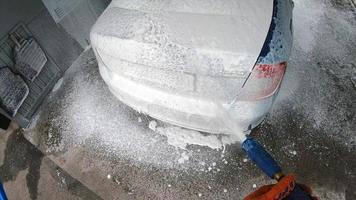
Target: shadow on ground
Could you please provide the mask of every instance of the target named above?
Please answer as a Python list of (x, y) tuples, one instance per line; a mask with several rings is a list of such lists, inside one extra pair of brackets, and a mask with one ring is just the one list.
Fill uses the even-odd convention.
[(30, 195), (31, 199), (37, 199), (37, 190), (38, 182), (40, 178), (40, 168), (42, 160), (44, 156), (41, 152), (25, 139), (21, 133), (17, 133), (15, 132), (9, 136), (7, 142), (5, 152), (4, 163), (0, 168), (0, 177), (3, 182), (11, 181), (15, 180), (20, 171), (27, 169), (29, 170), (26, 176), (27, 185)]
[[(101, 199), (99, 197), (65, 172), (51, 161), (40, 151), (33, 145), (25, 139), (21, 131), (15, 131), (9, 134), (6, 140), (6, 147), (4, 153), (3, 165), (0, 166), (0, 178), (5, 185), (8, 182), (17, 181), (18, 175), (23, 171), (27, 170), (26, 179), (25, 179), (30, 200), (38, 199), (39, 183), (42, 174), (41, 168), (45, 165), (51, 175), (57, 182), (57, 187), (63, 188), (61, 189), (81, 199), (90, 199), (88, 200)], [(54, 192), (49, 189), (46, 191), (46, 187), (41, 190), (49, 193)], [(26, 188), (18, 188), (23, 191), (20, 192), (21, 193), (26, 190)], [(10, 191), (17, 191), (15, 189)]]

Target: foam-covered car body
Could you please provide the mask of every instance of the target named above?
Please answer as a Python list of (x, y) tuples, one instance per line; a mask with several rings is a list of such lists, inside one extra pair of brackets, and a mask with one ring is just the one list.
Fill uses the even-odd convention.
[(101, 75), (114, 95), (126, 104), (139, 111), (161, 120), (177, 125), (197, 130), (215, 133), (223, 133), (228, 131), (216, 113), (216, 107), (214, 102), (219, 102), (228, 109), (233, 119), (242, 129), (247, 130), (256, 126), (262, 121), (269, 110), (278, 92), (286, 67), (292, 44), (292, 12), (293, 4), (291, 0), (113, 0), (109, 6), (94, 25), (91, 32), (91, 43), (97, 58)]

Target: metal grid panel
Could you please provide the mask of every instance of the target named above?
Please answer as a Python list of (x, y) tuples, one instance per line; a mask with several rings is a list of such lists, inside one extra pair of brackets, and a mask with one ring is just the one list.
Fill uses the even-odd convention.
[[(24, 79), (28, 86), (30, 90), (29, 94), (21, 106), (14, 118), (11, 119), (15, 120), (22, 127), (26, 127), (30, 122), (32, 117), (41, 103), (51, 90), (54, 85), (62, 75), (60, 69), (49, 56), (45, 51), (48, 61), (42, 69), (40, 73), (33, 81), (29, 81)], [(13, 50), (15, 43), (7, 36), (0, 40), (0, 66), (6, 66), (13, 67), (14, 63), (13, 56)], [(33, 36), (27, 28), (26, 28), (24, 24), (20, 23), (14, 27), (11, 33), (15, 33), (25, 39)], [(3, 110), (0, 110), (4, 114), (9, 117)]]

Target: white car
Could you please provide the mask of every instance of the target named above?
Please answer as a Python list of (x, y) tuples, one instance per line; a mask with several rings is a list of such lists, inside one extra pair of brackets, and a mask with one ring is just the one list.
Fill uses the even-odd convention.
[(213, 102), (218, 102), (228, 109), (235, 122), (244, 130), (252, 129), (262, 122), (272, 105), (277, 94), (285, 72), (292, 45), (292, 16), (293, 4), (292, 0), (113, 0), (91, 30), (91, 43), (97, 58), (101, 75), (114, 95), (123, 102), (136, 110), (147, 114), (160, 120), (191, 129), (213, 133), (223, 133), (228, 131), (224, 124), (216, 113)]

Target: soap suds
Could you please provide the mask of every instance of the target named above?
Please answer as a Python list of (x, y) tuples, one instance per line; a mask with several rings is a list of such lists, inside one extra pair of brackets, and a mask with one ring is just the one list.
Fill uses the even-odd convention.
[(112, 95), (100, 77), (95, 63), (91, 64), (86, 60), (92, 60), (93, 52), (87, 50), (65, 74), (63, 82), (57, 91), (52, 93), (32, 126), (27, 131), (28, 137), (33, 133), (46, 134), (40, 138), (44, 141), (41, 147), (47, 153), (66, 151), (67, 148), (79, 146), (85, 148), (99, 156), (111, 157), (115, 159), (119, 157), (136, 165), (152, 165), (160, 168), (191, 169), (201, 172), (203, 170), (208, 171), (207, 167), (213, 162), (220, 163), (224, 155), (225, 146), (239, 141), (232, 135), (211, 135), (174, 126), (157, 121), (145, 115), (139, 113), (118, 101), (116, 97)]
[(289, 150), (289, 153), (293, 155), (293, 156), (297, 155), (297, 152), (294, 150)]
[(153, 120), (149, 122), (149, 128), (154, 131), (156, 131), (157, 123), (157, 122)]
[(159, 134), (167, 137), (167, 142), (171, 145), (178, 148), (186, 149), (188, 145), (194, 145), (205, 146), (215, 150), (223, 149), (226, 145), (233, 144), (240, 140), (238, 138), (232, 135), (222, 135), (206, 134), (196, 131), (174, 126), (170, 126), (168, 127), (159, 127), (156, 129)]
[(182, 164), (187, 161), (189, 160), (189, 156), (185, 153), (187, 152), (183, 152), (181, 155), (181, 158), (178, 159), (178, 163), (181, 164)]
[(138, 122), (141, 123), (142, 122), (142, 118), (140, 117), (138, 117)]

